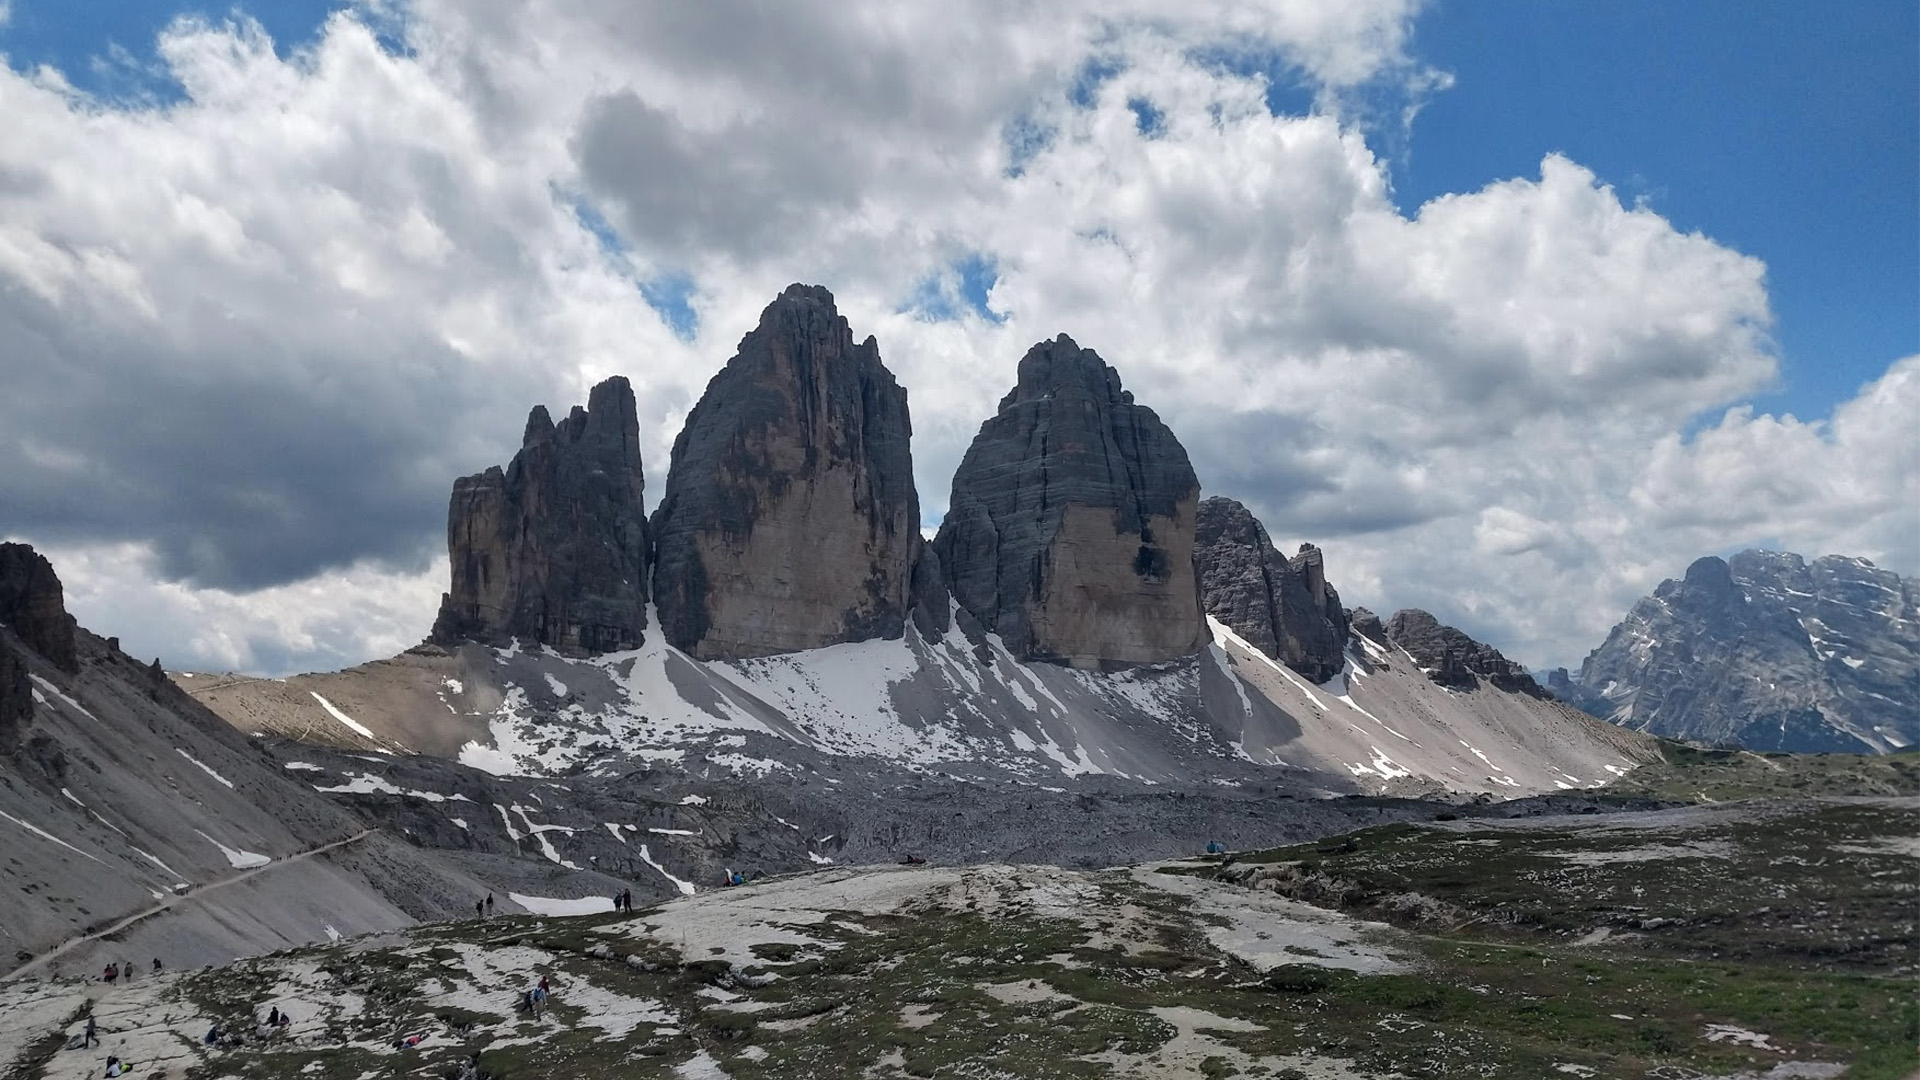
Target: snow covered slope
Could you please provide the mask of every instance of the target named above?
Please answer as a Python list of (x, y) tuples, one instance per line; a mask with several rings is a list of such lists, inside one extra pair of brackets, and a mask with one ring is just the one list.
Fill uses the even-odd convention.
[(1557, 703), (1481, 686), (1466, 693), (1429, 682), (1410, 657), (1360, 642), (1341, 673), (1318, 687), (1267, 658), (1215, 623), (1216, 644), (1191, 659), (1111, 674), (1016, 662), (993, 635), (970, 640), (957, 626), (942, 637), (868, 641), (768, 658), (727, 662), (698, 662), (652, 636), (637, 650), (572, 660), (543, 650), (427, 647), (348, 671), (276, 681), (178, 672), (175, 682), (235, 724), (358, 751), (404, 747), (509, 776), (622, 770), (637, 762), (678, 762), (697, 747), (702, 761), (749, 774), (785, 768), (779, 754), (749, 756), (732, 750), (790, 743), (826, 754), (878, 759), (922, 771), (1043, 778), (1101, 774), (1157, 783), (1231, 782), (1283, 772), (1334, 792), (1446, 790), (1514, 795), (1599, 785), (1646, 759), (1650, 743)]

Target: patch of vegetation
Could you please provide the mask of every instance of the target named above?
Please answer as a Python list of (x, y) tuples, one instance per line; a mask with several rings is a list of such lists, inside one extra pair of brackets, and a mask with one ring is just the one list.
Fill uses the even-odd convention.
[(1920, 752), (1882, 755), (1768, 753), (1733, 749), (1714, 749), (1663, 739), (1659, 743), (1662, 760), (1644, 765), (1609, 785), (1607, 790), (1619, 796), (1639, 796), (1679, 802), (1710, 803), (1767, 798), (1920, 795)]

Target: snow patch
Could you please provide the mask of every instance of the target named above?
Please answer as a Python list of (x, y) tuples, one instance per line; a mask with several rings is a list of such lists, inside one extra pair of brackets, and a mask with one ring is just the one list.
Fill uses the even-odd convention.
[(343, 712), (327, 699), (317, 692), (309, 691), (310, 695), (318, 702), (329, 715), (342, 724), (370, 741), (378, 742), (377, 738), (372, 731)]
[(575, 899), (542, 897), (509, 892), (508, 898), (531, 913), (549, 916), (572, 916), (601, 913), (614, 910), (611, 897), (590, 897)]
[(234, 869), (249, 869), (267, 865), (273, 860), (269, 856), (229, 847), (216, 840), (203, 831), (195, 830), (198, 834), (221, 850)]
[(680, 879), (671, 874), (658, 862), (651, 855), (647, 845), (643, 843), (640, 847), (640, 856), (642, 860), (674, 884), (683, 895), (692, 896), (696, 894), (696, 888), (691, 882)]
[(199, 768), (212, 778), (230, 789), (234, 788), (233, 782), (229, 780), (204, 763), (190, 755), (185, 749), (175, 747), (176, 752), (181, 756)]

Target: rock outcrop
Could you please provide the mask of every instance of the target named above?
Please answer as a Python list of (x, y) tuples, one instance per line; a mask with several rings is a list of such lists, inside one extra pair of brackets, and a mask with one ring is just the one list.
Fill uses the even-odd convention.
[(906, 392), (882, 363), (873, 337), (857, 343), (826, 288), (795, 284), (764, 309), (758, 327), (742, 339), (735, 357), (712, 380), (675, 441), (665, 497), (653, 518), (655, 596), (662, 631), (669, 643), (701, 659), (739, 659), (903, 634), (913, 597), (914, 571), (922, 545), (910, 447), (911, 429)]
[(515, 638), (560, 649), (596, 652), (636, 648), (646, 625), (648, 539), (635, 398), (627, 379), (615, 376), (593, 388), (586, 408), (576, 407), (556, 425), (541, 405), (531, 410), (520, 450), (505, 471), (497, 466), (455, 482), (449, 510), (448, 541), (452, 579), (430, 639), (445, 645), (467, 639), (500, 646)]
[(26, 662), (4, 635), (0, 635), (0, 753), (9, 753), (19, 746), (22, 731), (32, 719), (34, 702), (32, 696), (33, 691)]
[(1682, 580), (1667, 580), (1639, 602), (1587, 658), (1563, 696), (1602, 717), (1653, 734), (1767, 750), (1885, 752), (1920, 744), (1920, 584), (1860, 559), (1829, 555), (1809, 562), (1791, 553), (1744, 551), (1727, 560), (1709, 556), (1692, 563)]
[(21, 642), (62, 671), (76, 674), (79, 669), (75, 639), (76, 623), (65, 610), (62, 586), (50, 563), (29, 545), (18, 543), (0, 543), (0, 623), (9, 626)]
[(1477, 689), (1481, 678), (1497, 689), (1544, 698), (1550, 697), (1521, 665), (1507, 659), (1496, 649), (1475, 640), (1460, 630), (1442, 624), (1430, 613), (1417, 609), (1398, 611), (1385, 625), (1384, 634), (1388, 643), (1404, 650), (1427, 672), (1429, 679), (1442, 686), (1465, 691)]
[(1201, 502), (1197, 512), (1195, 557), (1206, 611), (1253, 646), (1318, 683), (1341, 671), (1349, 633), (1347, 619), (1336, 592), (1326, 583), (1322, 553), (1309, 543), (1290, 561), (1274, 547), (1265, 528), (1242, 503), (1218, 495)]
[(1092, 668), (1153, 663), (1193, 654), (1209, 641), (1193, 559), (1199, 484), (1184, 449), (1151, 409), (1135, 404), (1116, 373), (1098, 355), (1063, 336), (1035, 345), (1020, 362), (1017, 383), (982, 426), (954, 477), (950, 507), (934, 544), (953, 597), (986, 631), (999, 634), (1016, 657)]

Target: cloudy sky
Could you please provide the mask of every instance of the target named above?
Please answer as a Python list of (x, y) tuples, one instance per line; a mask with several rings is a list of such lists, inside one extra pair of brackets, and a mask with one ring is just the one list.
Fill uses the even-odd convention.
[(1426, 607), (1536, 666), (1578, 662), (1636, 598), (1698, 556), (1756, 546), (1863, 555), (1908, 575), (1920, 570), (1920, 211), (1920, 19), (1910, 1), (1501, 4), (1407, 0), (1187, 0), (632, 4), (621, 0), (306, 0), (202, 9), (185, 2), (0, 1), (0, 532), (48, 552), (83, 623), (171, 666), (287, 673), (387, 656), (424, 636), (445, 583), (444, 515), (451, 479), (508, 460), (532, 403), (563, 410), (609, 373), (634, 381), (654, 499), (682, 416), (770, 297), (792, 280), (825, 284), (910, 390), (922, 507), (937, 523), (957, 460), (1032, 342), (1064, 331), (1101, 352), (1186, 443), (1206, 489), (1249, 502), (1283, 546), (1316, 541), (1349, 604)]

